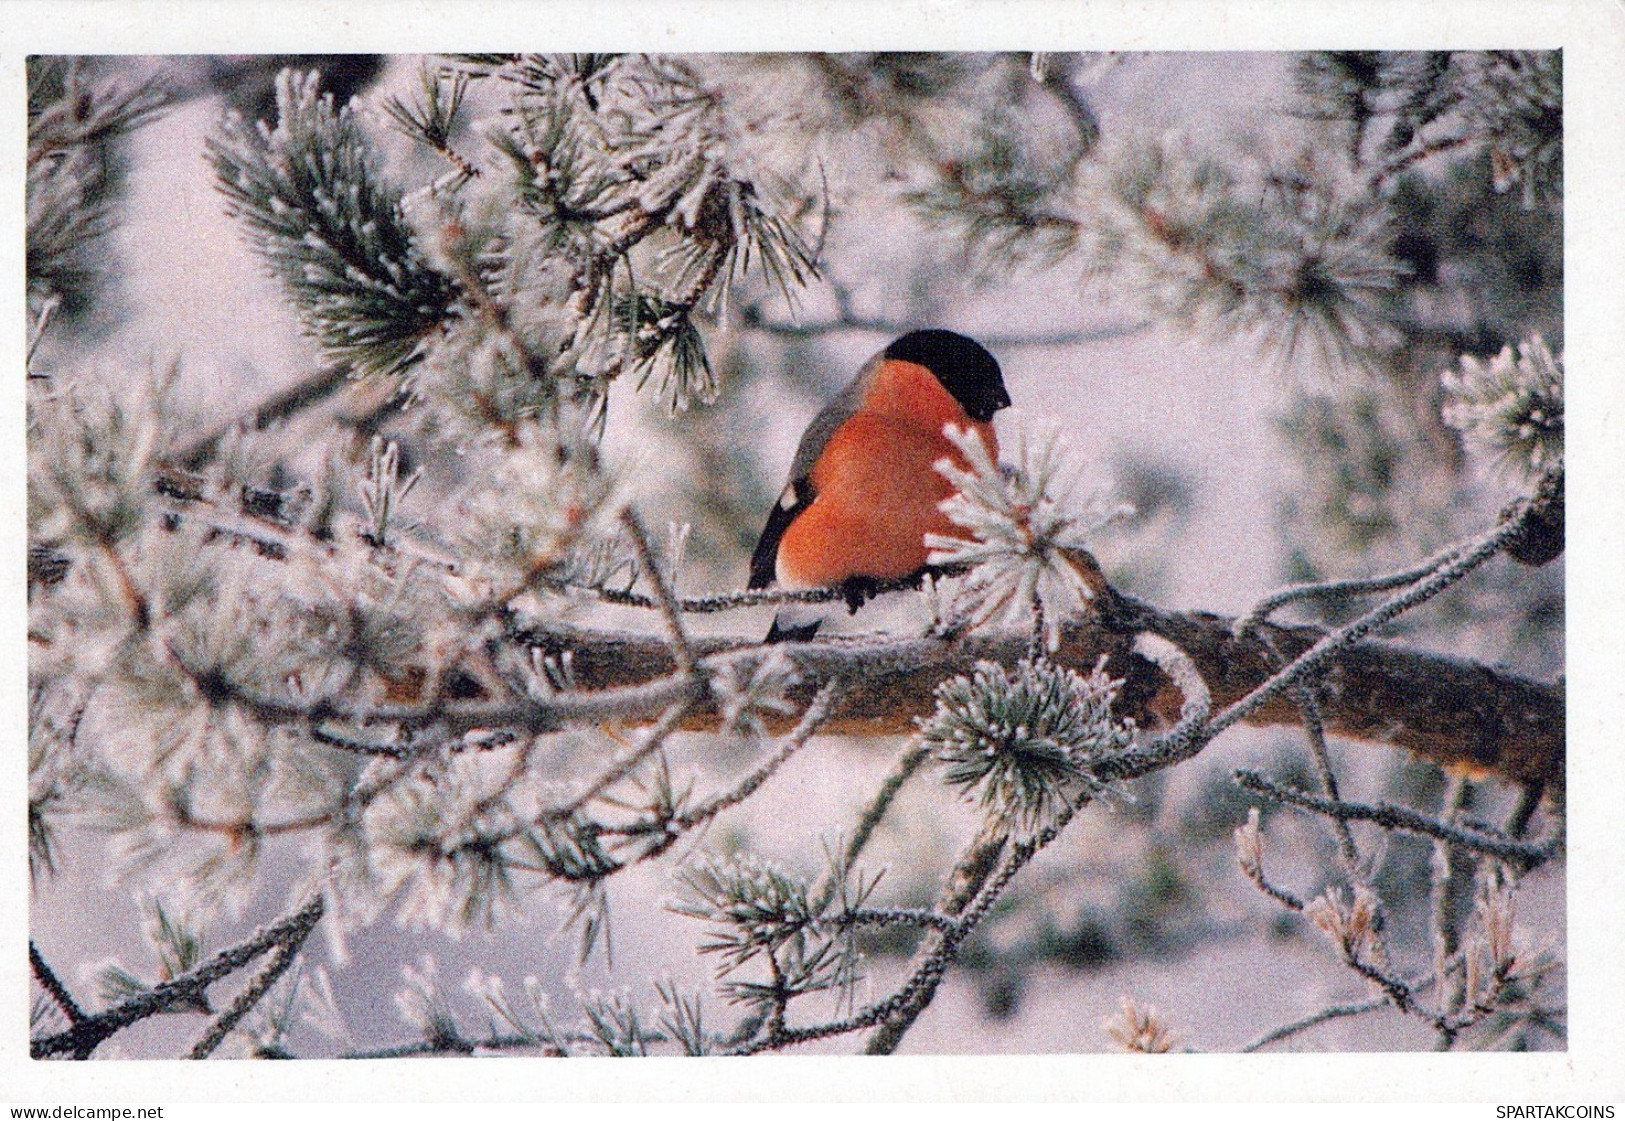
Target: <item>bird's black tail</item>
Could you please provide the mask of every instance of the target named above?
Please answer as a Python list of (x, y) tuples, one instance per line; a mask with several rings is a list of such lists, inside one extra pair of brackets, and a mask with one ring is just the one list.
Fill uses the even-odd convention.
[(821, 613), (792, 605), (779, 610), (764, 641), (769, 644), (790, 641), (806, 641), (815, 637), (823, 620)]
[[(764, 641), (768, 643), (809, 640), (815, 636), (827, 615), (827, 608), (817, 604), (789, 604), (779, 610)], [(934, 570), (924, 568), (902, 580), (884, 580), (861, 576), (849, 577), (839, 585), (839, 591), (849, 613), (855, 613), (863, 604), (888, 590), (896, 590), (911, 583), (917, 585), (922, 577)]]

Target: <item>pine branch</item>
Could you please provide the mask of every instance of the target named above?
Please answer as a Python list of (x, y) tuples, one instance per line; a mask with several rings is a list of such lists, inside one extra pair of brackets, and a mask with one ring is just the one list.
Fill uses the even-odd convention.
[[(1039, 85), (1047, 91), (1063, 109), (1073, 124), (1081, 150), (1086, 153), (1094, 148), (1100, 137), (1100, 124), (1097, 116), (1088, 102), (1072, 84), (1069, 72), (1051, 65), (1046, 65), (1041, 68), (1038, 78)], [(1039, 69), (1035, 58), (1034, 68)]]
[(113, 226), (119, 179), (112, 146), (131, 132), (156, 118), (174, 102), (171, 94), (156, 78), (133, 84), (114, 78), (96, 78), (82, 60), (34, 55), (28, 59), (28, 126), (26, 200), (26, 276), (31, 307), (49, 307), (53, 299), (65, 305), (70, 314), (84, 309), (94, 297), (97, 280), (108, 271), (107, 252), (101, 241)]
[[(1466, 764), (1531, 787), (1561, 788), (1563, 769), (1563, 690), (1455, 659), (1351, 640), (1347, 628), (1337, 638), (1316, 627), (1267, 624), (1239, 638), (1228, 619), (1202, 613), (1172, 613), (1112, 592), (1101, 596), (1102, 617), (1067, 624), (1055, 661), (1086, 674), (1104, 654), (1109, 675), (1124, 680), (1116, 710), (1150, 728), (1173, 714), (1169, 682), (1150, 662), (1131, 653), (1129, 635), (1143, 630), (1162, 635), (1193, 656), (1219, 707), (1246, 700), (1246, 709), (1220, 718), (1258, 724), (1300, 724), (1303, 718), (1277, 673), (1275, 652), (1292, 661), (1319, 647), (1309, 665), (1326, 690), (1326, 730), (1344, 738), (1401, 746), (1442, 764)], [(543, 698), (390, 705), (300, 701), (263, 693), (244, 684), (209, 677), (207, 687), (226, 691), (262, 720), (276, 724), (448, 719), (452, 729), (509, 726), (540, 733), (576, 720), (650, 720), (681, 700), (696, 704), (681, 724), (685, 731), (716, 727), (721, 715), (701, 684), (671, 677), (676, 668), (666, 644), (648, 636), (551, 626), (513, 629), (511, 639), (545, 657), (571, 657), (577, 687)], [(1010, 668), (1027, 651), (1014, 636), (976, 632), (957, 642), (942, 638), (830, 640), (780, 647), (808, 681), (833, 681), (842, 692), (826, 730), (846, 734), (907, 734), (933, 708), (935, 685), (988, 659)], [(757, 657), (746, 639), (694, 639), (694, 654), (709, 664)], [(1496, 541), (1516, 540), (1528, 517), (1544, 508), (1539, 501), (1519, 506), (1495, 535)], [(684, 602), (699, 610), (735, 605), (733, 596)], [(789, 695), (798, 706), (810, 703), (814, 689), (803, 683)]]
[(207, 142), (220, 192), (300, 311), (301, 323), (336, 364), (352, 366), (359, 373), (391, 372), (408, 364), (429, 334), (445, 324), (457, 295), (452, 281), (429, 264), (404, 219), (400, 191), (381, 178), (375, 156), (351, 108), (335, 109), (330, 95), (320, 95), (317, 75), (285, 71), (277, 80), (278, 126), (253, 128), (240, 117), (229, 117), (220, 136)]

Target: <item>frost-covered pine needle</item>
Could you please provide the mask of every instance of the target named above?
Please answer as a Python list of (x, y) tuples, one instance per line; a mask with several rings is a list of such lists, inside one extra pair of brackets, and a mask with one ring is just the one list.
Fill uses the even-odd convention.
[(801, 676), (794, 664), (781, 649), (774, 648), (761, 660), (746, 662), (732, 661), (723, 663), (711, 679), (711, 687), (723, 717), (723, 728), (748, 737), (760, 736), (764, 731), (763, 718), (769, 714), (788, 715), (796, 710), (787, 692), (800, 681)]
[(931, 565), (967, 565), (974, 569), (959, 594), (972, 626), (1003, 617), (1026, 622), (1041, 610), (1046, 647), (1057, 649), (1062, 622), (1081, 613), (1093, 595), (1082, 573), (1067, 559), (1063, 550), (1083, 547), (1085, 535), (1132, 511), (1127, 505), (1112, 503), (1103, 487), (1096, 486), (1077, 496), (1080, 468), (1069, 465), (1054, 432), (1033, 441), (1017, 440), (1016, 465), (1007, 471), (995, 464), (979, 435), (949, 424), (943, 431), (966, 458), (968, 470), (944, 458), (935, 467), (959, 491), (939, 505), (951, 521), (969, 531), (972, 539), (932, 534), (925, 536)]
[(389, 528), (398, 508), (422, 476), (424, 470), (420, 465), (402, 482), (399, 473), (400, 448), (396, 443), (375, 435), (370, 445), (369, 466), (360, 495), (367, 526), (365, 537), (373, 546), (382, 547), (388, 542)]
[(1491, 454), (1501, 467), (1534, 477), (1562, 461), (1564, 449), (1563, 355), (1554, 356), (1540, 334), (1534, 334), (1515, 348), (1508, 346), (1488, 362), (1464, 355), (1457, 370), (1446, 370), (1440, 377), (1449, 398), (1442, 411), (1445, 422), (1461, 431), (1468, 442)]
[(1105, 784), (1095, 775), (1095, 764), (1105, 756), (1127, 748), (1133, 735), (1129, 727), (1116, 721), (1110, 709), (1120, 683), (1108, 677), (1099, 665), (1087, 677), (1047, 661), (1021, 661), (1012, 673), (992, 662), (982, 661), (971, 676), (960, 675), (942, 683), (936, 690), (937, 710), (919, 724), (922, 742), (947, 769), (946, 780), (987, 811), (1029, 830), (1041, 829), (1082, 794), (1100, 792)]
[(1126, 995), (1120, 998), (1120, 1012), (1115, 1016), (1107, 1018), (1103, 1023), (1105, 1030), (1122, 1051), (1133, 1053), (1158, 1054), (1169, 1052), (1175, 1044), (1175, 1037), (1154, 1006), (1139, 1004)]

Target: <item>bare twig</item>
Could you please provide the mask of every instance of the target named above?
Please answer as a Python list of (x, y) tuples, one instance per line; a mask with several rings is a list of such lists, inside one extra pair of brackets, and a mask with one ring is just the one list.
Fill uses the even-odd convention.
[(410, 757), (413, 753), (411, 749), (403, 745), (371, 742), (339, 734), (321, 727), (311, 727), (309, 734), (314, 741), (341, 750), (365, 756), (380, 756), (401, 760)]
[(1526, 833), (1530, 823), (1541, 802), (1543, 791), (1539, 786), (1530, 786), (1520, 791), (1518, 801), (1509, 817), (1505, 830), (1507, 836), (1520, 840)]
[(395, 1046), (346, 1052), (336, 1057), (343, 1060), (369, 1060), (441, 1055), (468, 1055), (478, 1051), (499, 1051), (530, 1047), (546, 1047), (546, 1041), (530, 1035), (502, 1035), (480, 1040), (467, 1040), (459, 1036), (445, 1039), (425, 1040)]
[(1427, 158), (1453, 150), (1474, 139), (1469, 133), (1447, 136), (1415, 144), (1409, 148), (1396, 154), (1372, 169), (1369, 179), (1374, 184), (1381, 184)]

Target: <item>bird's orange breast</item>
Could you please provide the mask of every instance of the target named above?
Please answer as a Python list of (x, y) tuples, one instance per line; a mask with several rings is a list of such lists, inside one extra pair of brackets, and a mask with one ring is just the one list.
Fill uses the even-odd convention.
[(997, 444), (991, 424), (973, 422), (928, 368), (892, 360), (882, 364), (864, 398), (863, 406), (835, 430), (808, 475), (815, 498), (786, 529), (778, 550), (776, 569), (780, 583), (791, 588), (832, 586), (852, 577), (891, 579), (907, 577), (925, 567), (928, 551), (923, 540), (926, 534), (965, 535), (937, 508), (955, 489), (933, 466), (945, 457), (966, 468), (964, 457), (942, 434), (943, 425), (951, 423), (977, 431), (996, 460)]

